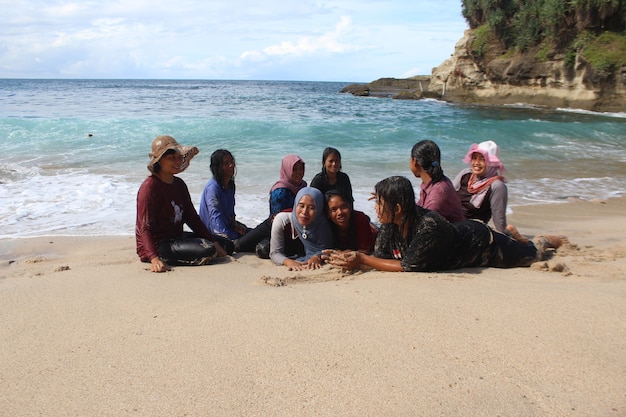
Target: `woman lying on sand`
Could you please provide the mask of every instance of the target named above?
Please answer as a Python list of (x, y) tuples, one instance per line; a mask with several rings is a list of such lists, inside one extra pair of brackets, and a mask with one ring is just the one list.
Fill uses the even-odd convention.
[(358, 250), (368, 254), (373, 252), (374, 245), (378, 231), (375, 226), (371, 224), (369, 216), (360, 211), (352, 209), (352, 205), (349, 199), (340, 191), (332, 189), (326, 192), (325, 195), (327, 216), (329, 220), (329, 224), (333, 233), (333, 248), (341, 250)]
[(318, 189), (311, 187), (303, 187), (296, 196), (292, 212), (282, 212), (277, 214), (272, 224), (270, 247), (270, 258), (277, 265), (284, 265), (290, 270), (317, 269), (322, 266), (321, 254), (323, 249), (332, 247), (333, 241), (333, 236), (324, 212), (324, 197)]
[(484, 223), (473, 220), (451, 223), (435, 212), (424, 209), (415, 205), (415, 196), (411, 182), (406, 177), (394, 176), (378, 182), (375, 187), (375, 209), (381, 225), (376, 242), (373, 256), (356, 251), (344, 252), (329, 250), (324, 250), (323, 257), (328, 264), (348, 270), (367, 267), (385, 271), (434, 271), (451, 270), (470, 267), (497, 267), (501, 268), (524, 267), (544, 258), (548, 251), (558, 248), (565, 242), (567, 238), (556, 236), (540, 236), (534, 242), (521, 242), (494, 230)]

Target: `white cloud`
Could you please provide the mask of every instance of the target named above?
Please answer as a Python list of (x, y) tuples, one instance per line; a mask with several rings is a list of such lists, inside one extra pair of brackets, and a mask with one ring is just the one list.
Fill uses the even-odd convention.
[(295, 43), (289, 40), (265, 47), (262, 51), (247, 51), (242, 54), (242, 58), (250, 57), (256, 61), (268, 56), (282, 56), (293, 55), (298, 56), (307, 54), (322, 53), (326, 52), (335, 53), (340, 53), (348, 51), (354, 51), (362, 48), (352, 45), (346, 43), (342, 43), (342, 36), (350, 31), (352, 21), (350, 16), (342, 16), (340, 20), (336, 25), (333, 31), (316, 36), (308, 36), (300, 37)]
[(115, 0), (19, 0), (4, 7), (0, 20), (0, 77), (157, 78), (222, 78), (341, 80), (367, 81), (384, 76), (402, 76), (415, 70), (425, 74), (448, 57), (467, 25), (460, 16), (462, 6), (458, 0), (371, 1), (269, 0), (261, 4), (256, 0), (137, 0), (130, 2)]

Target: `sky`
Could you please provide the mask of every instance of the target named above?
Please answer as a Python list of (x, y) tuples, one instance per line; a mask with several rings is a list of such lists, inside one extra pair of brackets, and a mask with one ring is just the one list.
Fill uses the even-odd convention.
[(0, 78), (175, 79), (269, 80), (368, 82), (383, 77), (405, 78), (415, 75), (428, 75), (454, 52), (454, 46), (468, 26), (461, 14), (461, 0), (332, 0), (90, 0), (0, 0)]

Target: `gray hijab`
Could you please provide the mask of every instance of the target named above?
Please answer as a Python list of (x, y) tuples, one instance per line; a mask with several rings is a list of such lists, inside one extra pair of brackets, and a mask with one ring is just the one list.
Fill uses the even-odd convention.
[[(312, 187), (304, 187), (298, 191), (294, 203), (293, 210), (291, 214), (292, 225), (296, 230), (301, 241), (305, 249), (305, 257), (298, 260), (307, 260), (315, 255), (319, 255), (323, 249), (327, 249), (332, 248), (333, 242), (333, 235), (325, 215), (324, 207), (325, 203), (324, 197), (319, 189)], [(315, 213), (313, 221), (309, 225), (304, 226), (299, 223), (296, 216), (296, 210), (299, 202), (304, 195), (310, 195), (313, 199), (315, 207)]]

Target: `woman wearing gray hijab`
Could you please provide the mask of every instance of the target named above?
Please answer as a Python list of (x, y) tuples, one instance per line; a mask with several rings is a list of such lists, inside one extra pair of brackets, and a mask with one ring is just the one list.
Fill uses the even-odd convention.
[(333, 236), (324, 212), (324, 197), (318, 189), (311, 187), (304, 187), (297, 193), (292, 212), (281, 212), (275, 217), (272, 227), (270, 246), (270, 258), (276, 265), (284, 265), (291, 270), (314, 269), (320, 268), (323, 263), (321, 256), (322, 250), (331, 248), (333, 243)]

